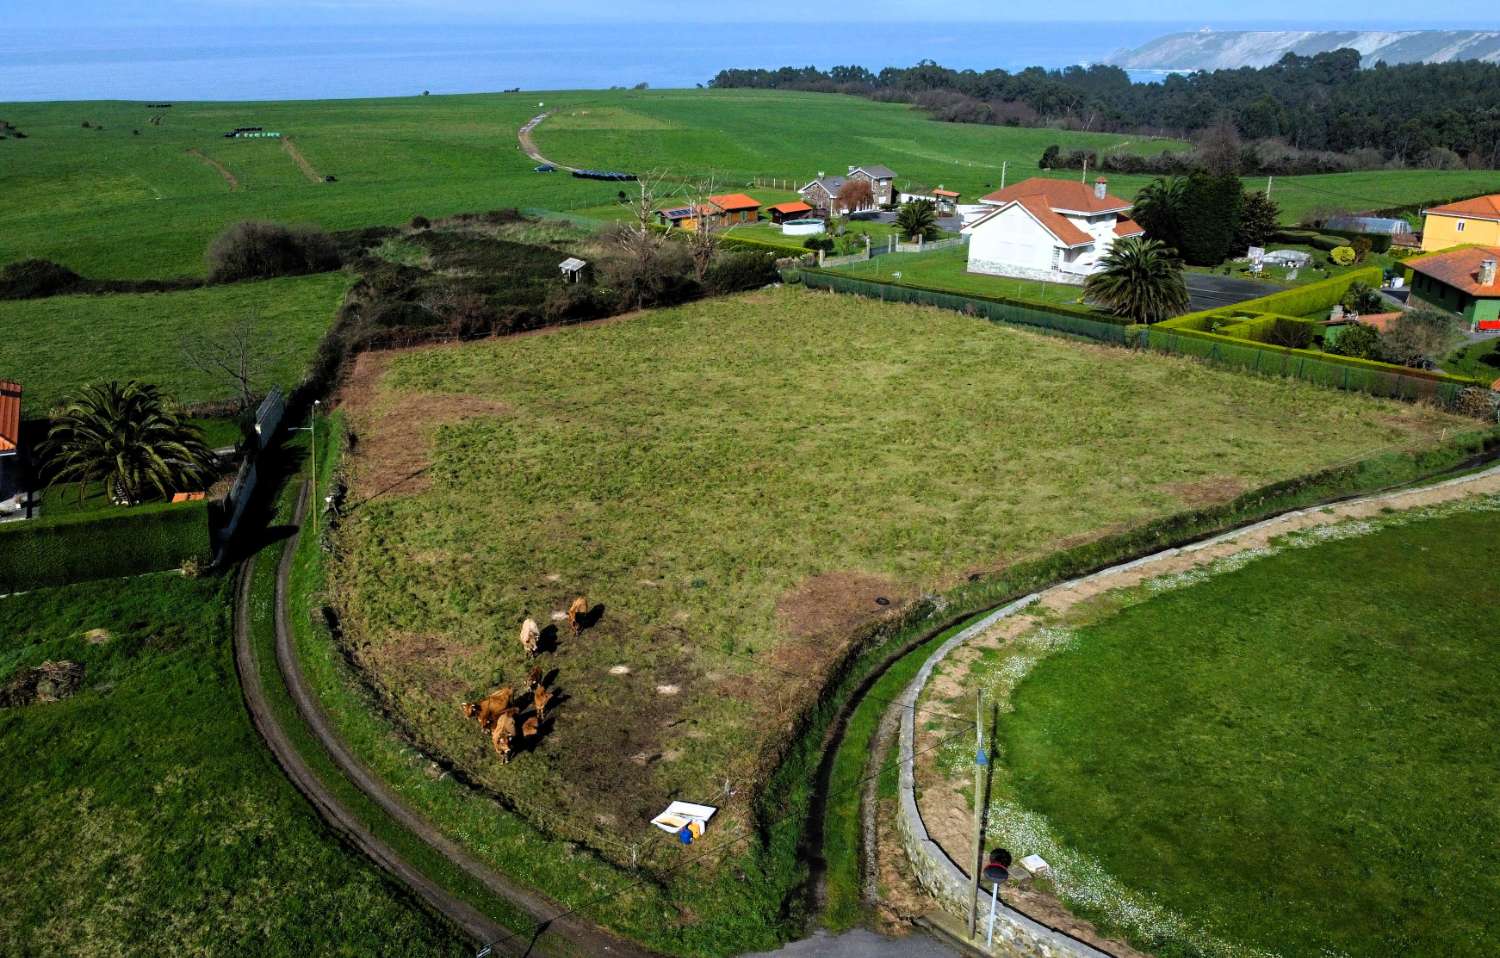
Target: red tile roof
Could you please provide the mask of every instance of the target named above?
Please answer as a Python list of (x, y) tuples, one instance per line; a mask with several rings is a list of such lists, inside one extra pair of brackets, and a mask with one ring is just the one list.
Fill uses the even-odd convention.
[(1093, 237), (1078, 228), (1063, 216), (1054, 212), (1044, 198), (1034, 195), (1026, 195), (1018, 198), (1015, 202), (1032, 214), (1041, 224), (1049, 232), (1061, 242), (1070, 247), (1090, 244), (1094, 242)]
[(936, 189), (931, 192), (935, 195), (951, 197), (956, 197), (960, 196), (960, 193), (956, 191), (952, 191), (944, 189)]
[(1077, 181), (1042, 178), (1031, 178), (982, 197), (981, 202), (1000, 205), (1028, 196), (1041, 197), (1052, 210), (1093, 214), (1128, 211), (1130, 203), (1107, 193), (1102, 199), (1098, 198), (1092, 185)]
[(21, 402), (22, 388), (19, 383), (8, 380), (0, 380), (0, 452), (14, 452), (19, 442), (19, 434), (21, 415)]
[(784, 214), (792, 214), (805, 212), (809, 212), (813, 209), (810, 205), (804, 202), (796, 201), (798, 202), (785, 202), (771, 206), (768, 210)]
[(1371, 326), (1379, 331), (1384, 332), (1398, 319), (1403, 315), (1400, 311), (1363, 315), (1359, 315), (1356, 320), (1359, 324)]
[(760, 209), (760, 202), (745, 194), (738, 193), (732, 194), (709, 196), (709, 202), (725, 211), (736, 211), (746, 209)]
[(1491, 194), (1427, 209), (1422, 212), (1454, 216), (1464, 216), (1475, 218), (1500, 220), (1500, 194)]
[(1115, 234), (1120, 237), (1143, 235), (1145, 231), (1134, 220), (1123, 217), (1118, 220), (1114, 229)]
[(1500, 298), (1500, 280), (1487, 286), (1481, 286), (1478, 281), (1479, 264), (1486, 260), (1500, 261), (1500, 248), (1488, 247), (1465, 247), (1405, 261), (1405, 265), (1417, 272), (1476, 297)]

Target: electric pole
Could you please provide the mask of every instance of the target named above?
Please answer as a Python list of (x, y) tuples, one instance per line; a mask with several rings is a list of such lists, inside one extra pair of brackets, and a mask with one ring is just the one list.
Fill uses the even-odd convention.
[(976, 692), (976, 739), (973, 846), (970, 864), (971, 879), (968, 906), (968, 932), (971, 939), (977, 935), (977, 904), (983, 853), (984, 775), (989, 761), (984, 749), (983, 732), (982, 688)]

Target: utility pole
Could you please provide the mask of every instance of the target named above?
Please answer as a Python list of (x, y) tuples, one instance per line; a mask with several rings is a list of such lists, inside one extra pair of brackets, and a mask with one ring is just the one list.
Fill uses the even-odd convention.
[(1008, 165), (1008, 160), (1002, 162), (1002, 173), (1000, 189), (1003, 190), (1006, 185), (1006, 181)]
[(1087, 181), (1088, 156), (1086, 152), (1083, 159), (1081, 183), (1082, 182), (1086, 184)]
[(973, 846), (970, 862), (971, 879), (968, 903), (968, 934), (971, 939), (977, 935), (977, 906), (981, 865), (983, 859), (982, 832), (984, 805), (983, 781), (988, 762), (983, 743), (983, 721), (982, 698), (983, 692), (982, 688), (976, 692), (976, 739)]
[(316, 432), (317, 418), (320, 406), (320, 400), (314, 400), (312, 414), (310, 422), (311, 440), (311, 466), (313, 506), (314, 512), (315, 538), (320, 538), (321, 534), (320, 529), (319, 491), (317, 477), (317, 461)]
[(1265, 194), (1268, 201), (1271, 197), (1272, 189), (1272, 185), (1274, 177), (1268, 174), (1267, 184)]

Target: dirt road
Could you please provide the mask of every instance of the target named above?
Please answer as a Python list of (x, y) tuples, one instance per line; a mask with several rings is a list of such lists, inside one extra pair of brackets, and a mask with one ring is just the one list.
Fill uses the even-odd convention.
[(536, 145), (532, 135), (535, 128), (552, 113), (544, 112), (532, 118), (518, 130), (518, 140), (523, 151), (539, 164), (549, 164), (562, 171), (574, 172), (575, 168), (554, 162), (544, 156)]

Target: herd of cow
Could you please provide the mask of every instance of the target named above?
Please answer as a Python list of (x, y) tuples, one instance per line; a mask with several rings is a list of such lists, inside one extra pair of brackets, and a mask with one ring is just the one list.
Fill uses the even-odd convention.
[[(495, 752), (505, 764), (523, 741), (538, 738), (550, 703), (556, 694), (546, 686), (544, 671), (539, 666), (529, 672), (527, 689), (518, 696), (511, 686), (500, 687), (479, 701), (462, 703), (461, 710), (466, 718), (476, 719), (482, 731), (489, 734)], [(528, 659), (534, 658), (540, 650), (542, 633), (536, 622), (529, 615), (522, 624), (519, 638)], [(584, 626), (590, 609), (584, 597), (578, 596), (568, 607), (566, 615), (572, 634), (576, 637)], [(529, 695), (529, 711), (526, 699)]]

